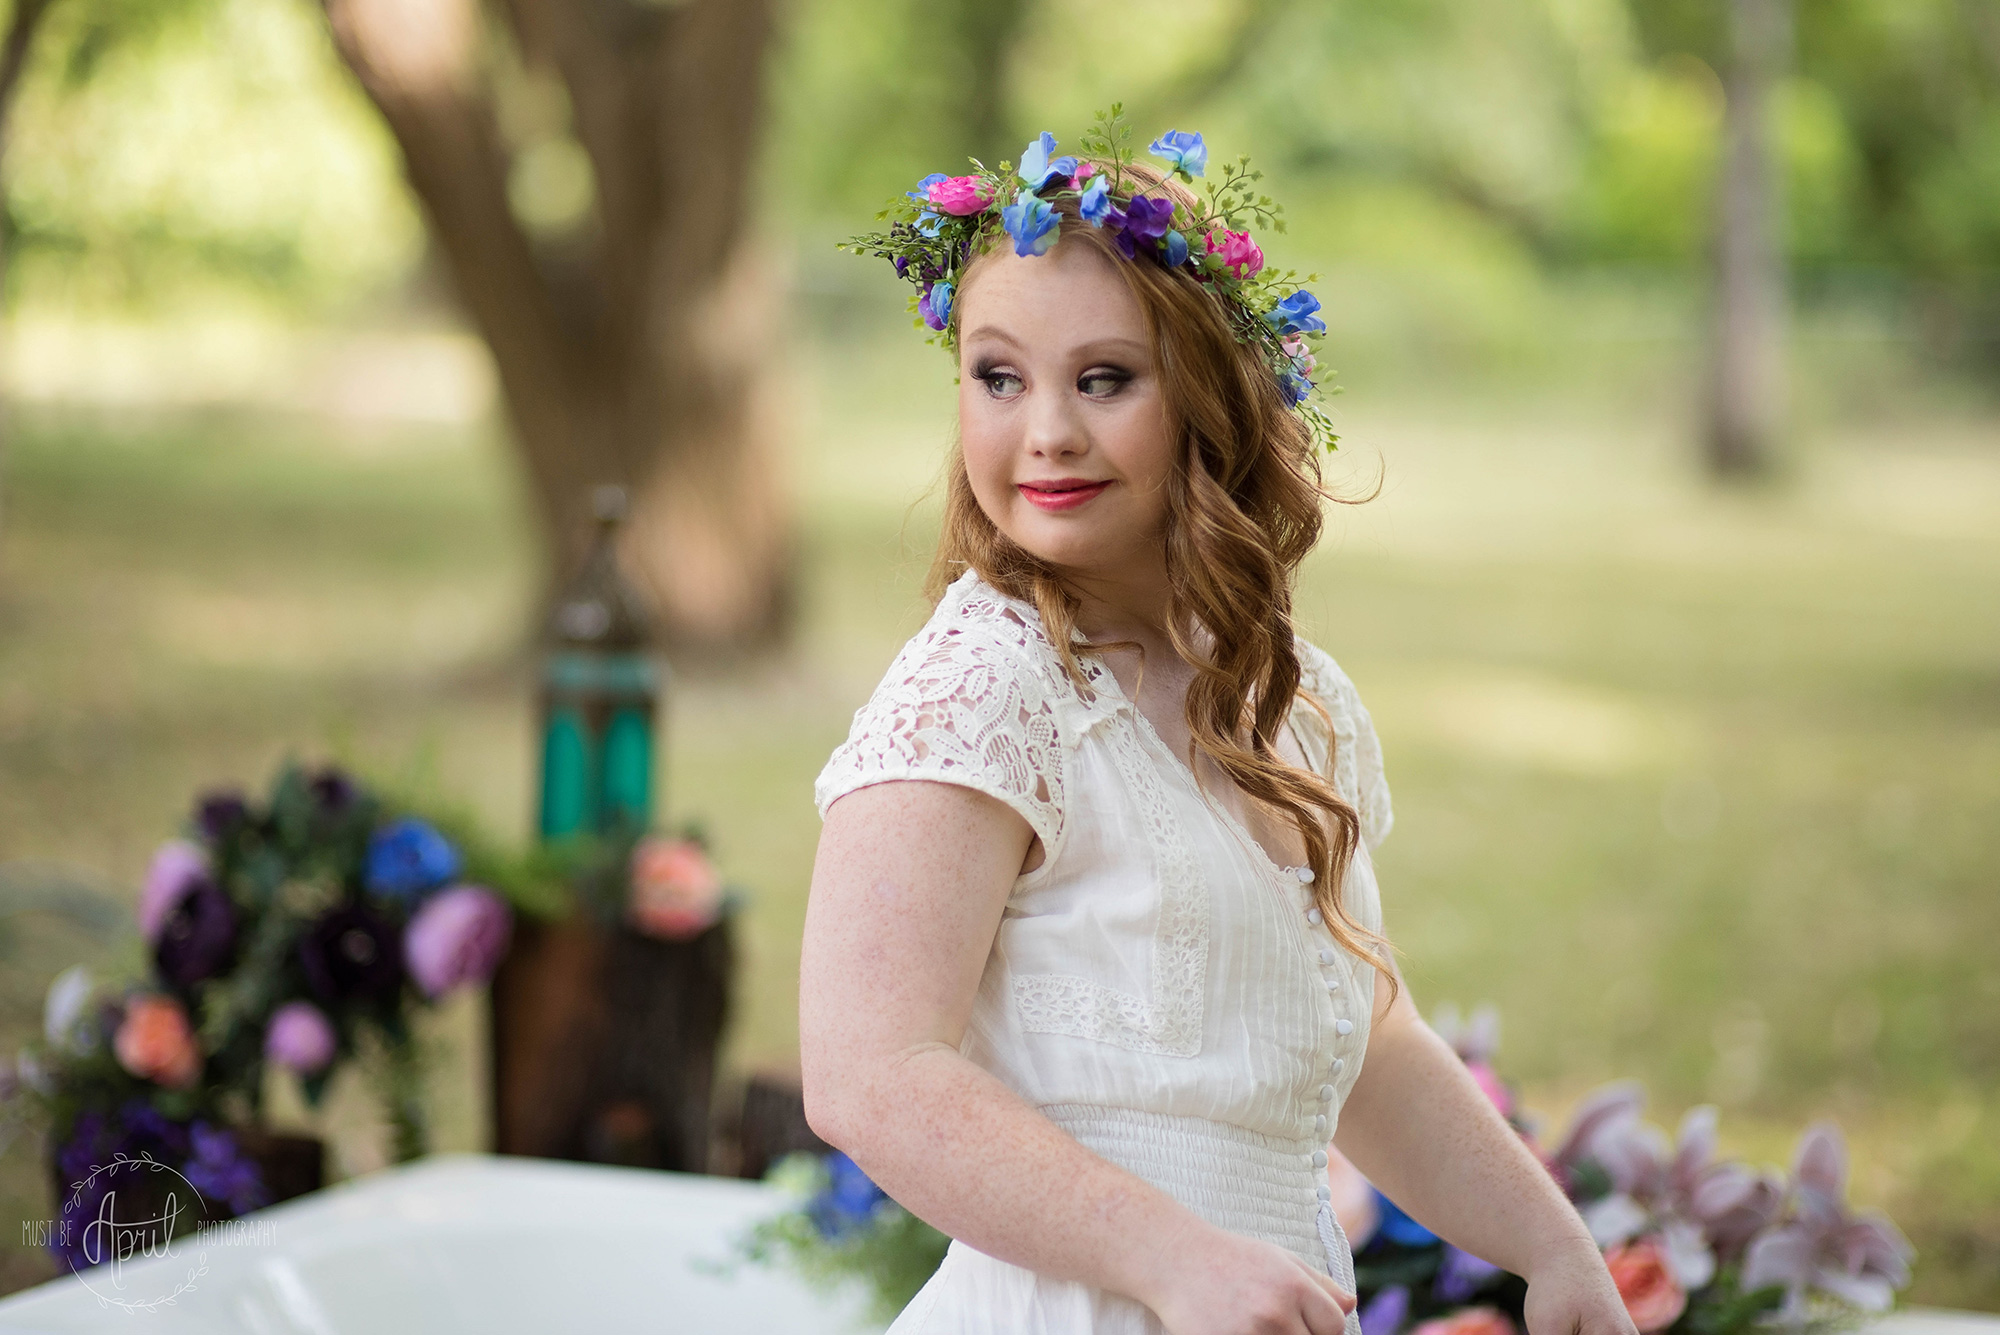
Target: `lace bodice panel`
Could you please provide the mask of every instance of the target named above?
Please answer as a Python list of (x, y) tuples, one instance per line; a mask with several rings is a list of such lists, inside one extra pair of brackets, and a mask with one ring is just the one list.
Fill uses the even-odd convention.
[[(1314, 910), (1309, 889), (1271, 861), (1200, 789), (1094, 657), (1084, 656), (1087, 690), (1068, 679), (1032, 605), (1002, 595), (968, 573), (953, 584), (926, 626), (900, 653), (815, 785), (822, 815), (842, 794), (873, 783), (914, 778), (961, 784), (993, 796), (1021, 814), (1045, 845), (1045, 861), (1018, 879), (1004, 912), (961, 1050), (1037, 1106), (1098, 1105), (1220, 1121), (1260, 1134), (1325, 1144), (1364, 1051), (1375, 971), (1337, 945)], [(1372, 722), (1347, 678), (1330, 657), (1301, 640), (1302, 682), (1327, 708), (1327, 722), (1302, 699), (1292, 723), (1309, 758), (1359, 810), (1364, 840), (1343, 891), (1350, 913), (1379, 928), (1379, 905), (1370, 854), (1393, 820)]]

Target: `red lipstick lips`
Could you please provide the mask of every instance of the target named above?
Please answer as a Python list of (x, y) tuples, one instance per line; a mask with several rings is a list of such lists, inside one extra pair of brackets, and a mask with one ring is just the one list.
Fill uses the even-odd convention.
[(1017, 489), (1024, 498), (1039, 508), (1051, 512), (1074, 510), (1086, 504), (1104, 491), (1111, 485), (1109, 480), (1094, 481), (1080, 478), (1065, 478), (1018, 484)]

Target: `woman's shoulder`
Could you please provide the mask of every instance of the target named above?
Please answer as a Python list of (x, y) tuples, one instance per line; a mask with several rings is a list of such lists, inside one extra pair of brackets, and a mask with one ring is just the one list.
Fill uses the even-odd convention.
[(1300, 670), (1300, 687), (1326, 711), (1324, 719), (1310, 705), (1294, 711), (1295, 724), (1301, 721), (1317, 743), (1315, 759), (1343, 797), (1355, 804), (1361, 819), (1363, 839), (1371, 850), (1386, 837), (1394, 821), (1380, 741), (1371, 716), (1351, 678), (1331, 655), (1303, 635), (1294, 635)]

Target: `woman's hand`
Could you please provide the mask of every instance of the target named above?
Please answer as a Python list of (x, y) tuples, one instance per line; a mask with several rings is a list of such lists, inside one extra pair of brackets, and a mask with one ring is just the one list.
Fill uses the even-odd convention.
[(1276, 1244), (1228, 1232), (1195, 1219), (1172, 1244), (1159, 1249), (1151, 1291), (1140, 1296), (1174, 1335), (1341, 1335), (1355, 1296), (1339, 1287), (1333, 1279)]
[(1524, 1313), (1529, 1335), (1638, 1335), (1633, 1322), (1597, 1248), (1586, 1240), (1555, 1254), (1530, 1273)]

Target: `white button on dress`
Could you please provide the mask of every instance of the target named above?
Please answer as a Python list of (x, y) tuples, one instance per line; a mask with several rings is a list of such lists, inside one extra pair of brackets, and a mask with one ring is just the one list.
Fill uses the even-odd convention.
[[(819, 777), (815, 796), (822, 816), (841, 795), (874, 783), (919, 780), (967, 786), (1007, 804), (1041, 839), (1045, 860), (1014, 884), (959, 1049), (1093, 1152), (1155, 1185), (1213, 1224), (1283, 1246), (1352, 1289), (1352, 1258), (1326, 1204), (1326, 1147), (1352, 1076), (1330, 1047), (1362, 1057), (1375, 971), (1342, 955), (1309, 895), (1310, 869), (1279, 867), (1203, 789), (1094, 656), (1079, 653), (1085, 688), (1067, 677), (1031, 602), (1000, 594), (969, 571), (950, 586), (925, 628), (905, 646)], [(1031, 1329), (1062, 1335), (1163, 1335), (1159, 1319), (1133, 1299), (1016, 1267), (953, 1241), (943, 1265), (890, 1329), (892, 1335), (991, 1335)], [(1307, 759), (1358, 809), (1363, 837), (1341, 891), (1345, 911), (1371, 930), (1382, 924), (1371, 855), (1393, 823), (1376, 735), (1352, 684), (1328, 655), (1299, 639), (1302, 684), (1328, 711), (1331, 731), (1302, 697), (1291, 711), (1290, 730)]]

